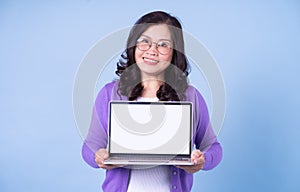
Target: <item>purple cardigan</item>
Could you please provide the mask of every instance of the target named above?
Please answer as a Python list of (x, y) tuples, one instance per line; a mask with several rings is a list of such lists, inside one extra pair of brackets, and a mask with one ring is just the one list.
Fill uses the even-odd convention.
[[(99, 168), (95, 161), (95, 153), (98, 149), (107, 147), (108, 139), (107, 141), (108, 119), (108, 106), (110, 100), (128, 100), (126, 96), (121, 96), (117, 93), (118, 85), (118, 80), (105, 85), (99, 93), (96, 99), (94, 107), (90, 126), (88, 134), (83, 144), (82, 151), (83, 159), (91, 166), (95, 168)], [(193, 108), (193, 143), (196, 148), (204, 152), (206, 161), (203, 170), (209, 170), (217, 166), (222, 158), (222, 149), (215, 135), (211, 126), (207, 107), (203, 98), (197, 89), (192, 86), (189, 86), (186, 91), (186, 100), (192, 102), (194, 107)], [(130, 173), (130, 169), (124, 168), (116, 168), (111, 170), (106, 170), (106, 177), (102, 186), (104, 192), (126, 192), (128, 185)], [(193, 174), (190, 174), (181, 169), (171, 166), (171, 182), (170, 191), (182, 191), (187, 192), (191, 190), (193, 182)]]

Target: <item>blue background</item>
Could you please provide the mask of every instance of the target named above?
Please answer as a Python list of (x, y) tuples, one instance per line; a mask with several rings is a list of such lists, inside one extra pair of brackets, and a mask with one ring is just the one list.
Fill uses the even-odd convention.
[[(179, 17), (185, 30), (191, 33), (209, 49), (219, 65), (226, 85), (227, 99), (227, 108), (225, 120), (219, 136), (224, 150), (224, 156), (220, 165), (212, 171), (196, 173), (193, 191), (208, 191), (212, 192), (227, 191), (235, 192), (260, 191), (300, 191), (299, 177), (300, 171), (299, 137), (300, 91), (299, 67), (300, 61), (300, 3), (295, 0), (253, 1), (245, 3), (238, 1), (198, 1), (111, 1), (103, 2), (94, 0), (54, 1), (43, 2), (33, 1), (1, 0), (0, 5), (0, 102), (1, 112), (0, 155), (0, 191), (45, 191), (99, 191), (104, 175), (103, 170), (90, 168), (81, 158), (82, 139), (76, 126), (72, 108), (72, 95), (73, 83), (78, 66), (92, 45), (98, 40), (119, 29), (130, 26), (143, 14), (150, 11), (160, 9), (170, 12)], [(195, 75), (191, 81), (198, 81)]]

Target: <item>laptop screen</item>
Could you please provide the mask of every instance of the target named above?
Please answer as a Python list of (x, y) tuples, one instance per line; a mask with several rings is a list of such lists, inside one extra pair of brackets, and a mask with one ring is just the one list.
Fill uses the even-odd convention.
[(109, 152), (113, 154), (139, 154), (170, 155), (190, 155), (191, 151), (192, 119), (192, 104), (187, 102), (126, 102), (115, 101), (110, 102), (109, 137)]

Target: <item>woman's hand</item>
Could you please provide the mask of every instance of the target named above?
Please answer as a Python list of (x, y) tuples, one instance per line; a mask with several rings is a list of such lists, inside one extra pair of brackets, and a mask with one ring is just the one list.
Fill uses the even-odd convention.
[(189, 173), (193, 173), (197, 172), (202, 169), (205, 163), (205, 158), (204, 153), (199, 150), (194, 150), (192, 153), (191, 159), (194, 163), (194, 165), (179, 166), (175, 166), (177, 167), (184, 170)]
[(119, 167), (120, 166), (114, 165), (108, 165), (104, 164), (104, 160), (108, 159), (109, 156), (107, 150), (103, 148), (99, 149), (95, 154), (95, 161), (100, 168), (108, 170)]

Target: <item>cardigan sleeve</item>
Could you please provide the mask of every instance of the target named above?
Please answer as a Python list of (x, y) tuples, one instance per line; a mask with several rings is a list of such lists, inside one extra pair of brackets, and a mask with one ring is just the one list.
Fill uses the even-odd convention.
[(86, 163), (95, 168), (99, 168), (95, 161), (95, 153), (101, 148), (106, 148), (108, 140), (107, 142), (108, 112), (108, 104), (110, 100), (110, 96), (109, 85), (107, 85), (101, 89), (96, 99), (93, 109), (90, 126), (89, 129), (87, 136), (84, 141), (82, 148), (82, 156)]
[(205, 164), (203, 168), (203, 170), (208, 170), (212, 169), (217, 166), (220, 162), (222, 158), (222, 148), (213, 130), (212, 126), (210, 122), (209, 112), (208, 111), (207, 106), (203, 98), (197, 89), (194, 89), (194, 99), (193, 97), (194, 103), (194, 117), (195, 119), (194, 124), (195, 128), (194, 135), (194, 143), (196, 148), (203, 152), (204, 152), (205, 158)]

